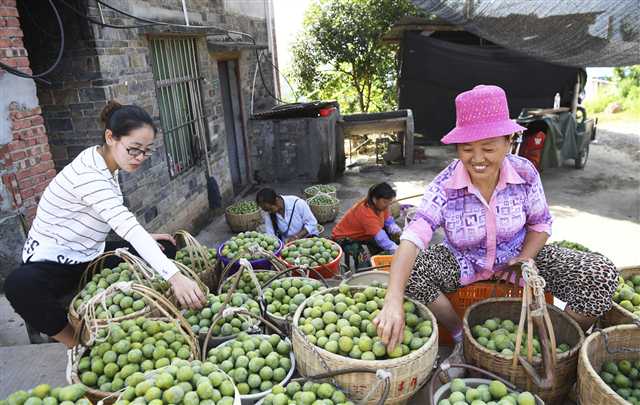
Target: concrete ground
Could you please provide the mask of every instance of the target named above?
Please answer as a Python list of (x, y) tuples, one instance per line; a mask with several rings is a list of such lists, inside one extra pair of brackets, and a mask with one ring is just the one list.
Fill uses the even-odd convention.
[[(541, 176), (554, 220), (552, 240), (569, 240), (580, 243), (607, 256), (618, 266), (640, 265), (640, 250), (637, 245), (640, 238), (640, 142), (639, 125), (625, 127), (623, 132), (613, 132), (603, 128), (599, 129), (598, 142), (591, 145), (589, 160), (584, 170), (573, 169), (570, 163), (564, 167), (547, 170)], [(14, 313), (4, 297), (0, 295), (0, 398), (19, 389), (29, 388), (44, 382), (58, 384), (63, 382), (66, 357), (64, 348), (58, 344), (29, 345), (22, 319)], [(381, 181), (393, 183), (400, 197), (421, 193), (426, 185), (455, 155), (452, 149), (444, 147), (431, 147), (426, 149), (427, 159), (410, 169), (400, 166), (355, 165), (336, 184), (341, 202), (341, 215), (354, 203), (363, 197), (371, 184)], [(211, 223), (196, 236), (199, 241), (209, 246), (214, 246), (230, 238), (232, 234), (225, 223), (224, 216), (212, 218)], [(274, 186), (280, 193), (301, 195), (306, 184), (279, 184)], [(411, 404), (427, 404), (425, 393), (420, 392)], [(326, 224), (328, 236), (333, 224)], [(418, 203), (420, 198), (414, 198), (410, 203)], [(246, 198), (254, 198), (252, 193)]]

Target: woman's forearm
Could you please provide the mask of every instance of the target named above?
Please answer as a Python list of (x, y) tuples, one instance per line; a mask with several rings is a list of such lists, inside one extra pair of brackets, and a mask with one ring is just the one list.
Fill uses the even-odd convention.
[(389, 286), (387, 294), (387, 299), (393, 301), (402, 302), (404, 298), (406, 285), (409, 277), (413, 269), (419, 250), (411, 241), (403, 240), (394, 254), (390, 270), (390, 275)]
[(536, 257), (539, 252), (544, 246), (548, 240), (549, 236), (546, 232), (539, 232), (528, 230), (526, 234), (522, 249), (519, 256), (522, 258), (532, 259)]

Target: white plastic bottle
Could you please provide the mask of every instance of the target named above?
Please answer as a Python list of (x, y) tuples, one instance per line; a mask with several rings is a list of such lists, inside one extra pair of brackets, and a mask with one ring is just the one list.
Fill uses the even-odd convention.
[(559, 93), (556, 93), (554, 99), (553, 109), (557, 109), (561, 106), (560, 105), (561, 98)]

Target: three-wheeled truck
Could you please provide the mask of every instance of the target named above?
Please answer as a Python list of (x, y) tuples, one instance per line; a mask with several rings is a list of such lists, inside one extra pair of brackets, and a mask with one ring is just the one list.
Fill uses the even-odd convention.
[(561, 166), (568, 159), (574, 160), (574, 168), (583, 169), (588, 161), (590, 143), (595, 140), (597, 128), (597, 119), (587, 117), (587, 111), (581, 106), (577, 106), (574, 113), (567, 106), (553, 109), (544, 109), (526, 108), (522, 110), (516, 122), (528, 129), (518, 136), (514, 145), (514, 152), (529, 159), (540, 172), (545, 168)]

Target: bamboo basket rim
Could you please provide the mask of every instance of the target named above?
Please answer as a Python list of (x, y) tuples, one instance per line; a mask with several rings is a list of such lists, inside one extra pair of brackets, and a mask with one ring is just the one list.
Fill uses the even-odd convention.
[[(313, 347), (317, 352), (330, 360), (351, 361), (355, 366), (364, 367), (369, 367), (383, 369), (404, 364), (414, 360), (420, 357), (431, 348), (438, 337), (438, 327), (436, 318), (427, 306), (405, 295), (404, 299), (411, 302), (424, 313), (428, 315), (432, 323), (432, 333), (428, 340), (418, 349), (406, 355), (395, 359), (373, 360), (367, 360), (355, 359), (337, 354), (332, 353), (320, 347), (309, 342), (305, 335), (300, 329), (298, 323), (304, 309), (313, 297), (313, 295), (304, 301), (297, 309), (294, 315), (291, 326), (292, 334), (298, 334), (304, 344)], [(339, 286), (323, 290), (323, 293), (333, 293), (333, 291), (339, 291)], [(362, 290), (367, 287), (359, 286), (349, 286), (350, 289)]]
[[(620, 305), (616, 302), (612, 300), (612, 309), (614, 308), (632, 319), (636, 319), (640, 320), (640, 316), (637, 315), (627, 310)], [(635, 266), (630, 266), (622, 267), (618, 269), (618, 274), (624, 278), (623, 273), (627, 272), (640, 274), (640, 264)]]
[(318, 190), (318, 192), (328, 194), (337, 192), (337, 187), (333, 185), (329, 184), (316, 184), (306, 187), (303, 191), (304, 193), (312, 196), (317, 194), (317, 191), (315, 194), (311, 194), (310, 189), (316, 188), (319, 186), (329, 187), (333, 189), (330, 191), (322, 191)]
[(241, 214), (230, 212), (231, 208), (235, 206), (238, 203), (228, 206), (225, 210), (225, 214), (235, 217), (252, 216), (256, 214), (260, 214), (260, 210), (259, 206), (255, 211), (253, 211), (246, 213), (239, 213)]
[(307, 204), (308, 203), (310, 207), (325, 208), (330, 209), (328, 208), (332, 208), (339, 207), (340, 203), (340, 200), (335, 197), (332, 197), (336, 200), (334, 202), (327, 204), (322, 204), (314, 203), (310, 201), (313, 197), (308, 199), (307, 200)]
[[(478, 307), (493, 303), (521, 303), (523, 299), (512, 297), (493, 297), (477, 302), (468, 307), (465, 312), (463, 318), (463, 330), (472, 344), (474, 349), (484, 354), (497, 357), (501, 359), (509, 361), (513, 360), (513, 355), (504, 355), (498, 352), (490, 350), (479, 344), (472, 334), (468, 319), (470, 313)], [(551, 304), (547, 304), (547, 309), (549, 313), (553, 312), (557, 315), (565, 318), (574, 328), (578, 333), (578, 342), (570, 347), (570, 350), (562, 353), (557, 353), (556, 356), (558, 361), (577, 355), (585, 340), (585, 335), (582, 329), (577, 322), (567, 315), (563, 311)], [(542, 356), (534, 356), (531, 364), (535, 366), (542, 364)], [(517, 367), (522, 367), (519, 362)]]
[(580, 349), (578, 370), (579, 374), (583, 370), (589, 375), (590, 379), (601, 387), (607, 395), (612, 395), (622, 403), (626, 403), (626, 400), (623, 398), (608, 385), (602, 379), (591, 363), (588, 351), (589, 349), (589, 345), (593, 343), (596, 339), (603, 339), (603, 332), (608, 333), (629, 330), (627, 331), (638, 330), (638, 326), (634, 324), (622, 324), (595, 331), (586, 338)]

